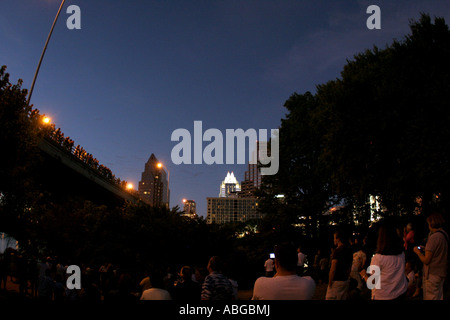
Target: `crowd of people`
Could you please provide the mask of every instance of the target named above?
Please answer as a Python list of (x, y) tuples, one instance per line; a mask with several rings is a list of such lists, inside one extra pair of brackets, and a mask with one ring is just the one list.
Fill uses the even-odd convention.
[[(426, 242), (416, 238), (412, 224), (408, 224), (403, 230), (390, 223), (380, 223), (376, 233), (376, 244), (372, 249), (367, 244), (367, 236), (361, 241), (356, 238), (352, 238), (340, 229), (333, 234), (334, 245), (330, 253), (319, 250), (315, 256), (311, 265), (307, 267), (307, 257), (302, 250), (291, 243), (283, 243), (275, 246), (274, 251), (264, 263), (265, 275), (255, 280), (252, 295), (252, 300), (309, 300), (317, 297), (316, 288), (321, 285), (326, 287), (325, 300), (360, 300), (364, 299), (383, 300), (394, 300), (415, 297), (427, 300), (442, 300), (444, 296), (444, 283), (446, 278), (448, 265), (448, 234), (443, 230), (444, 220), (442, 214), (434, 213), (427, 218), (429, 232)], [(229, 300), (238, 299), (238, 282), (226, 276), (224, 272), (225, 262), (218, 256), (212, 256), (206, 267), (183, 266), (179, 272), (175, 274), (169, 269), (162, 272), (160, 268), (149, 268), (139, 279), (135, 274), (106, 262), (99, 269), (82, 266), (82, 282), (81, 289), (68, 289), (66, 285), (67, 273), (67, 265), (49, 257), (40, 261), (27, 258), (12, 250), (0, 255), (0, 289), (5, 289), (8, 273), (12, 281), (19, 284), (20, 295), (46, 300), (177, 300), (181, 301), (220, 300)]]
[(115, 301), (162, 300), (194, 301), (198, 300), (236, 300), (238, 296), (238, 282), (226, 276), (223, 273), (224, 262), (219, 256), (212, 256), (206, 267), (199, 267), (183, 266), (179, 273), (174, 274), (169, 267), (164, 273), (160, 268), (149, 267), (140, 279), (138, 273), (120, 267), (111, 263), (104, 263), (98, 270), (84, 265), (80, 266), (81, 274), (81, 288), (71, 288), (66, 284), (71, 274), (67, 272), (68, 264), (64, 264), (56, 258), (47, 257), (39, 260), (28, 258), (14, 250), (9, 249), (0, 255), (0, 290), (6, 290), (8, 281), (18, 285), (20, 297), (49, 301), (53, 300), (58, 301), (98, 301), (102, 300)]
[[(274, 262), (270, 257), (264, 264), (266, 276), (258, 279), (255, 284), (253, 295), (253, 299), (311, 299), (314, 295), (314, 285), (327, 284), (325, 300), (361, 300), (365, 299), (382, 300), (398, 300), (410, 298), (429, 300), (444, 300), (444, 284), (446, 279), (448, 267), (448, 235), (443, 229), (445, 221), (442, 215), (438, 213), (432, 213), (427, 219), (429, 233), (427, 239), (421, 243), (422, 239), (416, 239), (413, 224), (409, 223), (403, 228), (387, 221), (380, 223), (377, 230), (376, 245), (372, 247), (366, 244), (367, 238), (351, 237), (342, 230), (337, 230), (333, 235), (334, 245), (331, 249), (331, 254), (318, 250), (314, 258), (312, 266), (308, 271), (309, 276), (303, 276), (305, 256), (299, 247), (297, 251), (297, 265), (294, 267), (295, 249), (290, 249), (291, 263), (283, 262), (275, 256)], [(269, 280), (274, 272), (274, 280)]]
[[(42, 127), (44, 127), (47, 138), (67, 152), (71, 154), (84, 163), (92, 169), (97, 171), (100, 175), (109, 180), (120, 186), (125, 187), (127, 182), (115, 177), (111, 170), (106, 165), (100, 164), (98, 160), (91, 154), (86, 151), (83, 147), (79, 145), (75, 146), (75, 142), (70, 137), (66, 137), (60, 128), (55, 129), (55, 124), (46, 124)], [(33, 115), (31, 116), (41, 117), (38, 111), (34, 110)]]

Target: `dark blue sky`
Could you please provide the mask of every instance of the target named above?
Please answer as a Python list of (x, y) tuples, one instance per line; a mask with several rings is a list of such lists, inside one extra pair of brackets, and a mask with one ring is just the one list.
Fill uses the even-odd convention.
[[(193, 121), (203, 121), (203, 131), (209, 128), (226, 129), (277, 129), (286, 112), (282, 105), (293, 92), (314, 91), (316, 85), (337, 78), (346, 62), (355, 54), (375, 45), (382, 47), (396, 39), (401, 40), (409, 31), (408, 21), (419, 17), (421, 11), (450, 20), (450, 3), (446, 1), (404, 1), (324, 1), (205, 0), (201, 1), (149, 0), (110, 0), (106, 1), (68, 0), (57, 23), (39, 74), (31, 102), (43, 113), (49, 115), (56, 126), (112, 170), (115, 175), (137, 185), (145, 163), (153, 152), (170, 170), (171, 206), (180, 205), (183, 197), (197, 201), (199, 214), (206, 217), (206, 197), (218, 196), (220, 183), (229, 171), (233, 171), (239, 180), (243, 180), (246, 165), (174, 165), (171, 161), (171, 150), (177, 143), (171, 141), (171, 133), (178, 128), (185, 128), (193, 134)], [(7, 65), (13, 83), (20, 77), (24, 80), (23, 88), (29, 88), (44, 44), (61, 0), (0, 0), (0, 64)], [(366, 9), (371, 3), (381, 7), (381, 30), (368, 30)], [(81, 30), (68, 30), (66, 8), (73, 4), (81, 8)]]

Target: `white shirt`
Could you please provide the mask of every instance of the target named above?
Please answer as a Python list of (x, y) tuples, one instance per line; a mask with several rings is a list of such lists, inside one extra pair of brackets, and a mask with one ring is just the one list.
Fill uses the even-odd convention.
[(388, 300), (395, 299), (407, 291), (408, 283), (405, 273), (405, 255), (403, 252), (398, 255), (387, 255), (375, 254), (371, 261), (371, 265), (378, 266), (380, 269), (380, 289), (372, 288), (372, 299), (379, 300)]
[(297, 266), (303, 266), (304, 264), (305, 256), (306, 255), (301, 252), (299, 252), (298, 255), (298, 261)]
[(151, 288), (144, 291), (143, 292), (141, 297), (140, 300), (172, 300), (169, 292), (163, 289), (155, 288)]
[(277, 276), (272, 278), (264, 277), (258, 278), (255, 282), (252, 300), (310, 300), (314, 294), (316, 285), (313, 279), (308, 276), (304, 277), (300, 277), (296, 275), (289, 275), (287, 276)]
[(267, 259), (264, 265), (267, 272), (270, 272), (274, 270), (274, 263), (272, 259), (268, 259), (268, 261)]

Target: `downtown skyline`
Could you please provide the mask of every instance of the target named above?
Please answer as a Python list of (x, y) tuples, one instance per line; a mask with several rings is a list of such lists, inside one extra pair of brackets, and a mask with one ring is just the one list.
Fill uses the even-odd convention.
[[(174, 165), (171, 160), (171, 152), (176, 143), (170, 140), (173, 130), (184, 128), (192, 132), (194, 121), (203, 121), (204, 128), (217, 128), (224, 133), (226, 129), (275, 129), (287, 112), (282, 105), (295, 92), (315, 91), (315, 86), (337, 78), (347, 59), (376, 45), (382, 48), (394, 39), (400, 40), (408, 31), (408, 21), (419, 17), (421, 11), (450, 20), (450, 7), (441, 1), (378, 1), (382, 17), (381, 30), (367, 30), (366, 25), (368, 1), (349, 1), (344, 4), (333, 1), (200, 1), (195, 3), (179, 1), (76, 1), (67, 1), (56, 26), (43, 61), (31, 101), (34, 107), (50, 117), (55, 126), (92, 154), (118, 177), (132, 183), (137, 188), (145, 163), (152, 153), (170, 170), (170, 206), (182, 205), (182, 198), (196, 200), (198, 214), (206, 218), (206, 198), (216, 196), (218, 186), (229, 170), (242, 182), (248, 164), (220, 165)], [(0, 12), (0, 63), (7, 66), (13, 84), (20, 78), (24, 80), (23, 88), (29, 89), (40, 55), (60, 1), (3, 0)], [(65, 26), (68, 15), (65, 10), (70, 5), (78, 5), (81, 10), (81, 30), (70, 30)]]

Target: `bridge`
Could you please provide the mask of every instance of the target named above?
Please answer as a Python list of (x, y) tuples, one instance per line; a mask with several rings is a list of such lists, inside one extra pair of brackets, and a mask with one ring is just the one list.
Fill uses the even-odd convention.
[(74, 148), (65, 148), (60, 144), (49, 137), (46, 137), (39, 142), (39, 152), (42, 157), (42, 164), (39, 169), (44, 191), (48, 190), (53, 198), (59, 201), (63, 201), (69, 197), (77, 199), (81, 201), (88, 200), (99, 205), (118, 206), (122, 205), (127, 201), (134, 203), (140, 202), (137, 192), (127, 190), (114, 178), (104, 174), (94, 166), (90, 165), (77, 156)]

